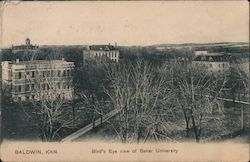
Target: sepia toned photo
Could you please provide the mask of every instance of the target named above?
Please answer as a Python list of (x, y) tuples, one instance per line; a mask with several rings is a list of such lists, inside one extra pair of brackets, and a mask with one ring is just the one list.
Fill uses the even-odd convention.
[(49, 1), (12, 1), (6, 0), (0, 2), (1, 96), (1, 152), (0, 157), (2, 161), (118, 161), (228, 161), (249, 162), (249, 112), (249, 5), (247, 1)]

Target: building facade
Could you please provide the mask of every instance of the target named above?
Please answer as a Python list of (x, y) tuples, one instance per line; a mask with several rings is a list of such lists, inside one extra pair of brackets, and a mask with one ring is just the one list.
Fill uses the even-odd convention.
[(199, 66), (204, 66), (207, 68), (208, 72), (217, 73), (225, 73), (229, 72), (230, 64), (230, 55), (227, 55), (223, 53), (209, 53), (206, 51), (196, 51), (195, 53), (195, 57), (193, 61), (192, 60), (192, 64), (196, 66), (201, 65)]
[(89, 60), (104, 60), (108, 59), (112, 61), (117, 62), (119, 61), (119, 49), (118, 51), (115, 44), (115, 46), (108, 44), (110, 45), (96, 45), (88, 46), (86, 50), (83, 51), (83, 61), (84, 63)]
[(74, 62), (67, 62), (63, 59), (61, 60), (55, 60), (47, 61), (49, 60), (44, 60), (24, 61), (20, 62), (17, 59), (15, 62), (7, 61), (2, 62), (2, 81), (4, 89), (6, 89), (8, 93), (13, 99), (15, 101), (27, 101), (36, 100), (49, 99), (55, 98), (59, 96), (67, 100), (72, 100), (74, 90), (72, 84), (73, 78)]

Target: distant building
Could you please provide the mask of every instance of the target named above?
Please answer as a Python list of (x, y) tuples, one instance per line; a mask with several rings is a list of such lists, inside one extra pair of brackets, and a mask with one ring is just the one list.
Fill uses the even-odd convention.
[(108, 44), (110, 45), (96, 45), (88, 46), (87, 49), (83, 51), (83, 62), (87, 61), (88, 60), (102, 60), (109, 59), (115, 62), (118, 62), (119, 60), (119, 49), (118, 51), (115, 44), (115, 46)]
[(206, 51), (195, 51), (195, 56), (206, 55), (209, 53)]
[(13, 46), (11, 47), (12, 53), (24, 52), (28, 51), (29, 52), (35, 52), (37, 51), (39, 47), (36, 45), (32, 45), (30, 40), (28, 37), (25, 41), (25, 44), (16, 46), (11, 45)]
[(206, 51), (195, 51), (195, 57), (193, 61), (192, 60), (192, 64), (197, 65), (203, 65), (207, 67), (208, 72), (224, 73), (229, 71), (230, 65), (230, 56), (223, 53), (209, 53)]
[(63, 59), (61, 60), (52, 60), (50, 61), (46, 60), (24, 61), (20, 62), (17, 59), (15, 62), (7, 61), (2, 62), (2, 81), (4, 89), (6, 89), (8, 93), (13, 99), (15, 101), (20, 101), (39, 100), (52, 98), (54, 96), (59, 95), (63, 98), (67, 100), (71, 100), (74, 92), (72, 85), (72, 76), (74, 68), (74, 62), (67, 62)]

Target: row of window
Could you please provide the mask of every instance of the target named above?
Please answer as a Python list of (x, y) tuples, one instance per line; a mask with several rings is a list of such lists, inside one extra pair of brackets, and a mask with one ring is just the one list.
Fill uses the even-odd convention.
[[(218, 64), (219, 69), (221, 67), (223, 67), (224, 69), (225, 65), (224, 62), (223, 64)], [(209, 67), (213, 67), (213, 64), (209, 64)]]
[[(34, 94), (30, 95), (25, 94), (25, 97), (24, 95), (22, 96), (15, 97), (17, 101), (28, 101), (36, 99), (39, 99), (39, 97)], [(72, 94), (68, 93), (70, 94), (64, 93), (57, 95), (65, 99), (71, 99), (72, 98)], [(48, 99), (48, 96), (43, 96), (46, 98), (47, 97)], [(40, 98), (41, 100), (41, 97)]]
[(117, 60), (118, 59), (114, 59), (112, 58), (111, 60), (116, 62)]
[[(226, 67), (226, 64), (222, 63), (223, 64), (218, 64), (218, 66), (219, 68), (224, 67), (222, 68)], [(213, 66), (213, 64), (210, 63), (209, 66), (211, 69)], [(199, 65), (199, 63), (196, 63), (196, 65)], [(214, 65), (216, 65), (215, 63)]]
[(45, 77), (60, 77), (71, 76), (72, 74), (71, 70), (51, 70), (49, 71), (42, 71), (38, 72), (34, 71), (27, 71), (26, 73), (24, 72), (18, 72), (14, 74), (14, 78), (17, 79), (22, 79), (27, 78), (25, 79), (34, 78), (39, 75)]
[(35, 86), (35, 84), (19, 85), (15, 86), (15, 91), (18, 92), (26, 92), (36, 90), (36, 91), (39, 90), (45, 90), (56, 89), (54, 88), (59, 89), (69, 89), (72, 87), (69, 84), (57, 83), (52, 85), (46, 84), (39, 84), (41, 85), (37, 84)]
[(102, 55), (109, 57), (117, 57), (117, 53), (115, 52), (97, 52), (96, 51), (95, 56), (104, 56)]

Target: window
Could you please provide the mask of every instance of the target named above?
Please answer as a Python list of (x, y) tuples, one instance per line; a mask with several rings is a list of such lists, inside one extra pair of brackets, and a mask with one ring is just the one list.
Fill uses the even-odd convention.
[(25, 91), (29, 91), (30, 89), (30, 85), (28, 83), (25, 88)]
[(32, 71), (32, 76), (30, 77), (34, 78), (35, 76), (35, 71)]
[(116, 58), (116, 52), (114, 52), (115, 56)]
[(50, 77), (50, 71), (47, 71), (46, 73), (47, 75), (45, 76)]
[(218, 64), (218, 67), (220, 67), (220, 64)]
[(113, 52), (111, 52), (112, 56), (113, 58)]
[(42, 84), (42, 90), (45, 90), (45, 84)]
[(34, 84), (31, 84), (31, 90), (34, 90), (35, 86)]
[(18, 72), (18, 79), (21, 79), (22, 75), (21, 72)]
[(67, 76), (70, 76), (70, 70), (67, 70)]
[(41, 72), (43, 73), (43, 77), (47, 76), (46, 75), (46, 72), (45, 71)]
[(28, 72), (26, 72), (26, 79), (29, 79), (30, 77), (30, 73)]
[(20, 92), (22, 91), (21, 85), (20, 84), (17, 88), (17, 91)]
[(61, 88), (60, 83), (57, 83), (58, 90), (59, 89)]
[(66, 76), (66, 72), (67, 71), (63, 70), (63, 76)]
[(209, 64), (209, 67), (212, 67), (212, 64)]
[(60, 77), (61, 73), (61, 71), (59, 69), (57, 76)]

